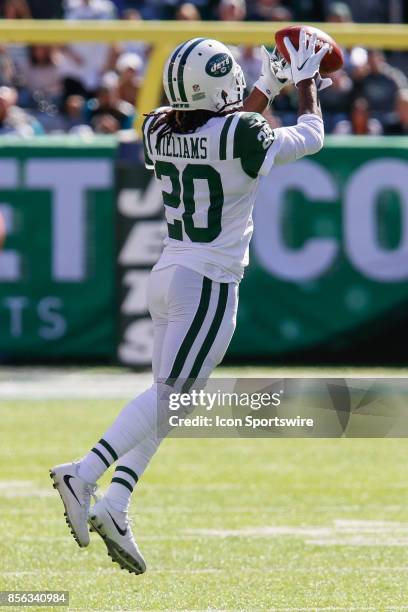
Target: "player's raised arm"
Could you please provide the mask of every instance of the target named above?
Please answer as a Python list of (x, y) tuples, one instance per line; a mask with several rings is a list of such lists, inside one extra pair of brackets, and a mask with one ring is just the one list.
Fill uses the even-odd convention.
[(318, 90), (331, 85), (331, 79), (321, 79), (319, 72), (320, 63), (330, 47), (325, 44), (316, 53), (316, 35), (314, 34), (307, 38), (305, 30), (301, 29), (299, 40), (299, 49), (295, 48), (289, 38), (285, 38), (284, 41), (290, 57), (290, 64), (293, 82), (298, 89), (299, 95), (298, 121), (295, 126), (280, 128), (275, 129), (275, 140), (273, 148), (274, 164), (285, 164), (296, 160), (304, 156), (316, 153), (322, 148), (324, 139), (324, 126), (318, 98)]
[(279, 53), (273, 53), (271, 57), (265, 50), (265, 54), (261, 76), (255, 84), (254, 88), (244, 104), (244, 110), (249, 111), (262, 112), (280, 91), (285, 84), (293, 82), (299, 91), (299, 101), (298, 120), (295, 126), (274, 129), (274, 142), (267, 154), (265, 162), (262, 168), (263, 174), (267, 173), (274, 164), (283, 164), (292, 162), (306, 155), (314, 154), (322, 148), (324, 137), (324, 127), (318, 97), (318, 92), (332, 84), (331, 78), (322, 79), (319, 73), (320, 64), (329, 47), (326, 43), (316, 52), (316, 35), (312, 34), (308, 39), (305, 29), (301, 29), (299, 40), (299, 49), (295, 48), (289, 38), (283, 39), (291, 60), (288, 64)]

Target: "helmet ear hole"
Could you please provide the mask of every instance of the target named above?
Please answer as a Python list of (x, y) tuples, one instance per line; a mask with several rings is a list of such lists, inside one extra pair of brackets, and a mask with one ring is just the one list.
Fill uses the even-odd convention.
[(228, 92), (227, 92), (224, 90), (221, 91), (221, 96), (224, 102), (224, 104), (226, 104), (228, 97)]

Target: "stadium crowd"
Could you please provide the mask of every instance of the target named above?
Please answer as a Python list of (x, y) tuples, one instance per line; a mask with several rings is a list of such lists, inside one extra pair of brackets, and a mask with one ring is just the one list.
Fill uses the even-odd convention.
[[(15, 134), (23, 136), (60, 132), (81, 133), (114, 133), (131, 128), (137, 111), (137, 101), (149, 55), (149, 45), (132, 41), (115, 45), (78, 43), (62, 46), (32, 45), (4, 45), (0, 47), (0, 134)], [(109, 19), (142, 20), (154, 19), (242, 21), (246, 20), (267, 21), (386, 22), (406, 22), (408, 18), (408, 3), (403, 0), (349, 0), (340, 2), (328, 0), (192, 0), (188, 3), (177, 0), (0, 0), (0, 15), (2, 19), (35, 19), (100, 20)], [(334, 86), (321, 93), (327, 131), (336, 134), (408, 134), (408, 80), (406, 76), (407, 54), (382, 52), (356, 47), (345, 51), (345, 68), (333, 75)], [(294, 122), (296, 115), (296, 89), (288, 86), (275, 102), (268, 119), (275, 126)], [(232, 49), (245, 73), (249, 89), (260, 73), (261, 60), (258, 48), (243, 46)]]

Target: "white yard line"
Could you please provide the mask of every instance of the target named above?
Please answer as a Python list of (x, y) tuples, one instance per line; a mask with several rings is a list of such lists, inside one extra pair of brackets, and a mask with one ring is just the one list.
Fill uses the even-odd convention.
[[(31, 401), (53, 399), (116, 399), (129, 400), (151, 385), (153, 377), (149, 369), (143, 372), (133, 372), (124, 368), (84, 367), (23, 366), (13, 367), (0, 365), (0, 403), (5, 400), (27, 400)], [(223, 367), (217, 369), (213, 377), (226, 379), (241, 378), (299, 378), (342, 378), (347, 377), (372, 378), (374, 377), (407, 379), (404, 370), (378, 369), (350, 369), (292, 368), (288, 369), (276, 368), (237, 368)]]
[(150, 386), (152, 382), (152, 376), (150, 372), (142, 373), (136, 373), (129, 371), (121, 371), (110, 373), (98, 372), (97, 369), (87, 372), (80, 368), (22, 367), (16, 368), (0, 367), (0, 402), (7, 400), (26, 400), (67, 399), (130, 399)]
[(408, 523), (403, 523), (390, 521), (366, 520), (348, 520), (342, 519), (334, 521), (331, 526), (260, 526), (237, 529), (186, 529), (183, 533), (189, 535), (195, 535), (224, 538), (233, 537), (259, 538), (270, 537), (294, 537), (302, 539), (306, 545), (329, 546), (408, 546)]
[(12, 480), (0, 480), (0, 498), (6, 499), (19, 498), (33, 498), (53, 497), (55, 494), (51, 487), (49, 488), (40, 488), (34, 481)]

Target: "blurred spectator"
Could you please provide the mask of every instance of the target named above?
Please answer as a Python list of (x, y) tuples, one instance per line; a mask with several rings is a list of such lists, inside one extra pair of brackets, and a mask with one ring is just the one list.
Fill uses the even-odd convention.
[(260, 75), (262, 67), (262, 56), (260, 47), (246, 46), (242, 46), (240, 47), (233, 47), (231, 50), (236, 60), (240, 65), (244, 71), (248, 92), (252, 89), (253, 85)]
[[(29, 6), (25, 0), (2, 0), (0, 15), (5, 19), (31, 19), (32, 17)], [(13, 64), (18, 70), (20, 64), (26, 59), (26, 46), (21, 44), (10, 44), (6, 46), (8, 54)]]
[(34, 118), (21, 108), (16, 105), (17, 97), (17, 93), (15, 89), (4, 86), (0, 87), (0, 134), (19, 135), (17, 136), (28, 137), (43, 134), (43, 130), (40, 124)]
[(12, 61), (5, 46), (0, 46), (0, 85), (12, 85), (14, 80), (15, 73), (14, 72), (14, 66)]
[[(141, 58), (142, 62), (146, 62), (147, 57), (149, 49), (149, 47), (146, 43), (135, 40), (130, 41), (125, 41), (120, 44), (120, 49), (122, 53), (133, 53), (137, 54)], [(122, 16), (124, 20), (137, 21), (142, 19), (141, 15), (139, 11), (135, 9), (128, 9), (124, 11)], [(142, 71), (144, 73), (144, 65)]]
[(173, 19), (175, 10), (179, 3), (179, 0), (127, 0), (127, 5), (131, 8), (135, 8), (140, 10), (141, 14), (144, 19)]
[(350, 113), (350, 119), (340, 121), (335, 127), (333, 133), (341, 135), (347, 134), (362, 135), (381, 135), (383, 130), (381, 124), (377, 119), (370, 117), (369, 106), (368, 101), (363, 98), (358, 98), (353, 102)]
[(112, 0), (112, 1), (116, 8), (117, 14), (121, 17), (123, 13), (124, 9), (125, 11), (127, 7), (127, 3), (126, 0)]
[[(358, 22), (367, 22), (382, 23), (388, 21), (390, 6), (391, 2), (382, 0), (347, 0), (347, 5), (349, 6), (355, 21)], [(325, 0), (326, 6), (331, 3)]]
[(62, 108), (61, 127), (64, 131), (68, 132), (76, 128), (85, 124), (85, 100), (82, 96), (76, 95), (71, 95), (66, 100)]
[(121, 100), (137, 106), (137, 99), (142, 80), (143, 63), (138, 54), (126, 53), (119, 57), (116, 65), (116, 69), (119, 75), (119, 96)]
[[(24, 112), (19, 106), (30, 108), (46, 130), (61, 129), (68, 131), (84, 128), (85, 119), (97, 132), (110, 133), (132, 126), (135, 104), (141, 85), (150, 50), (148, 44), (133, 39), (112, 46), (105, 44), (72, 43), (60, 49), (39, 45), (28, 47), (19, 44), (0, 47), (0, 83), (3, 114), (1, 130), (20, 132), (40, 130), (34, 117)], [(237, 22), (245, 20), (278, 21), (295, 19), (299, 21), (317, 21), (325, 19), (332, 23), (346, 23), (352, 21), (400, 21), (408, 10), (407, 0), (394, 0), (387, 2), (379, 0), (133, 0), (0, 0), (0, 15), (6, 19), (60, 18), (64, 9), (66, 19), (80, 21), (84, 19), (105, 20), (119, 16), (123, 19), (138, 21), (144, 18), (172, 18), (189, 21), (209, 18)], [(385, 133), (407, 134), (408, 94), (408, 81), (403, 72), (395, 67), (401, 59), (395, 54), (387, 54), (392, 66), (381, 51), (367, 51), (360, 47), (345, 52), (345, 69), (332, 75), (334, 85), (320, 94), (327, 132), (335, 128), (335, 133), (380, 133), (379, 120), (385, 125)], [(232, 50), (245, 72), (249, 91), (261, 70), (260, 48), (242, 45)], [(287, 87), (274, 103), (275, 121), (286, 124), (296, 120), (296, 87)], [(19, 104), (10, 100), (16, 94), (17, 88)], [(403, 67), (408, 54), (404, 53), (400, 63)]]
[(98, 19), (114, 19), (116, 16), (116, 8), (111, 0), (66, 0), (66, 6), (65, 17), (66, 19), (79, 20), (89, 19), (93, 20)]
[(292, 13), (287, 7), (278, 5), (280, 6), (276, 6), (273, 12), (272, 20), (276, 22), (279, 22), (290, 21), (294, 18)]
[(366, 49), (362, 47), (357, 46), (352, 48), (345, 56), (345, 67), (355, 80), (359, 80), (364, 77), (367, 73), (368, 67), (368, 53)]
[(334, 126), (341, 120), (347, 118), (347, 112), (350, 107), (353, 82), (345, 70), (339, 70), (331, 75), (333, 85), (320, 93), (319, 96), (324, 114), (325, 128), (327, 132), (331, 132)]
[(95, 98), (88, 101), (85, 113), (87, 121), (96, 133), (114, 133), (120, 130), (125, 130), (133, 128), (134, 116), (134, 108), (131, 104), (120, 99), (119, 92), (119, 77), (114, 73), (107, 73), (104, 77), (101, 85)]
[(62, 92), (61, 82), (58, 67), (61, 57), (59, 52), (55, 47), (44, 45), (33, 45), (28, 48), (28, 54), (27, 59), (23, 64), (21, 68), (21, 82), (27, 91), (28, 97), (25, 104), (32, 107), (37, 102), (44, 99), (58, 103)]
[(246, 5), (245, 0), (221, 0), (218, 7), (218, 16), (221, 21), (241, 21), (245, 19), (246, 15)]
[(334, 2), (329, 5), (326, 16), (326, 21), (334, 23), (347, 23), (353, 21), (351, 11), (349, 6), (344, 2)]
[(27, 0), (31, 11), (32, 17), (36, 19), (58, 19), (62, 18), (64, 13), (63, 8), (63, 0)]
[(139, 10), (135, 8), (125, 8), (121, 16), (123, 19), (128, 20), (142, 20), (142, 16)]
[(352, 75), (355, 81), (353, 98), (363, 97), (367, 99), (370, 107), (374, 112), (379, 113), (391, 112), (394, 108), (397, 93), (399, 89), (408, 88), (408, 81), (404, 74), (399, 70), (391, 66), (386, 60), (383, 52), (376, 50), (368, 51), (367, 64), (356, 67)]
[(177, 9), (175, 15), (175, 19), (178, 20), (194, 21), (201, 20), (201, 15), (198, 9), (192, 2), (187, 2), (180, 5)]
[[(101, 76), (105, 70), (110, 69), (112, 48), (105, 44), (91, 43), (74, 43), (65, 48), (63, 60), (60, 65), (60, 71), (64, 84), (64, 100), (71, 95), (82, 95), (89, 97), (94, 94), (99, 85)], [(69, 20), (103, 20), (115, 18), (116, 8), (110, 0), (68, 0), (68, 5), (65, 17)]]
[(385, 128), (385, 133), (388, 135), (408, 135), (408, 89), (404, 89), (399, 91), (397, 95), (395, 112), (393, 114), (386, 123)]
[(280, 0), (257, 0), (249, 6), (248, 15), (248, 20), (265, 21), (290, 21), (293, 17), (292, 11)]
[(3, 0), (1, 7), (1, 16), (5, 19), (31, 19), (32, 17), (30, 9), (28, 4), (26, 0)]

